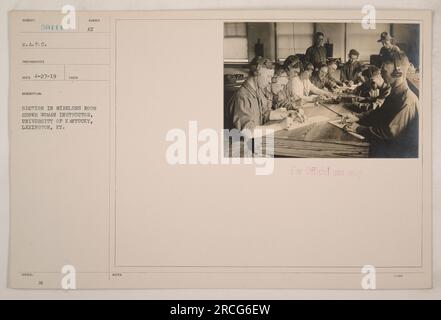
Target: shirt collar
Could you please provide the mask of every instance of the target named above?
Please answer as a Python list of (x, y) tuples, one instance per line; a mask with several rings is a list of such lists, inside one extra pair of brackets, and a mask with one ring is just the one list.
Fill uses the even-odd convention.
[(248, 79), (244, 82), (243, 87), (255, 98), (262, 98), (262, 94), (265, 98), (270, 99), (272, 94), (270, 90), (271, 89), (264, 88), (266, 89), (255, 89), (250, 83), (249, 79)]
[(399, 84), (395, 86), (393, 87), (395, 88), (393, 88), (396, 94), (399, 94), (405, 92), (408, 88), (407, 81), (405, 81), (407, 80), (403, 81)]
[(243, 88), (250, 92), (251, 95), (256, 98), (257, 96), (257, 90), (251, 86), (252, 85), (248, 82), (251, 80), (247, 79), (243, 84)]

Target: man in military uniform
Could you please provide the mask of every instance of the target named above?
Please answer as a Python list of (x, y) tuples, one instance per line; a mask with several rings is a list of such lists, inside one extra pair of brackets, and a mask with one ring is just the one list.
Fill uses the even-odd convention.
[(391, 54), (394, 52), (399, 52), (401, 51), (399, 47), (394, 44), (393, 43), (393, 38), (387, 33), (389, 32), (382, 32), (380, 36), (380, 39), (377, 40), (377, 42), (381, 42), (383, 46), (380, 50), (379, 54), (382, 62), (390, 58)]
[(326, 64), (326, 57), (327, 53), (325, 47), (323, 46), (324, 40), (324, 34), (321, 32), (317, 32), (314, 37), (314, 45), (310, 47), (306, 50), (305, 57), (305, 61), (313, 64), (316, 71), (318, 69), (320, 65), (325, 64)]

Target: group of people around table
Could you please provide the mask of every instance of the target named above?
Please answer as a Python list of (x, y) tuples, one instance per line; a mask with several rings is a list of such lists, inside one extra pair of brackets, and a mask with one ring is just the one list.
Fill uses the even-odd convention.
[(304, 61), (297, 55), (289, 55), (282, 64), (275, 64), (265, 57), (255, 57), (250, 63), (249, 76), (229, 101), (226, 109), (229, 129), (248, 130), (252, 132), (257, 128), (271, 127), (270, 120), (277, 120), (277, 128), (288, 128), (296, 122), (303, 122), (307, 120), (301, 106), (307, 103), (314, 103), (318, 100), (332, 99), (344, 92), (349, 92), (357, 97), (357, 111), (345, 114), (341, 119), (345, 126), (345, 130), (355, 132), (365, 137), (370, 143), (370, 157), (418, 157), (418, 99), (408, 86), (406, 78), (410, 65), (407, 55), (394, 44), (391, 37), (387, 32), (383, 32), (379, 41), (383, 45), (380, 51), (381, 67), (360, 64), (358, 51), (352, 48), (348, 53), (348, 59), (337, 72), (338, 66), (336, 60), (327, 60), (323, 33), (317, 32), (315, 36), (314, 45), (307, 49)]

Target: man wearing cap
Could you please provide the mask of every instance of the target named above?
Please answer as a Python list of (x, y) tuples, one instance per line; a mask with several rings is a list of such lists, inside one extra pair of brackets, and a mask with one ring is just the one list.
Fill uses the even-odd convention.
[(418, 157), (418, 138), (419, 130), (418, 99), (414, 93), (410, 90), (407, 83), (406, 76), (409, 66), (409, 61), (406, 55), (402, 52), (394, 52), (384, 61), (381, 73), (385, 82), (391, 86), (391, 93), (386, 97), (382, 107), (359, 114), (351, 114), (343, 116), (343, 120), (351, 124), (345, 129), (361, 134), (369, 140), (370, 144), (370, 156), (381, 158), (413, 158)]
[(383, 46), (380, 50), (379, 54), (383, 62), (386, 58), (389, 58), (391, 53), (394, 52), (399, 52), (401, 51), (399, 47), (393, 44), (393, 38), (387, 33), (389, 32), (382, 32), (380, 36), (380, 39), (377, 40), (377, 42), (381, 42)]
[(314, 44), (306, 50), (305, 57), (305, 61), (313, 64), (315, 69), (317, 70), (321, 64), (326, 64), (326, 57), (327, 53), (325, 47), (323, 46), (324, 40), (324, 34), (321, 32), (317, 32), (314, 37)]
[(344, 64), (342, 69), (341, 76), (342, 81), (350, 85), (354, 84), (356, 77), (357, 71), (359, 71), (361, 67), (361, 65), (359, 61), (358, 60), (359, 56), (359, 52), (355, 49), (351, 49), (349, 52), (348, 57), (348, 61)]
[(263, 125), (270, 120), (288, 120), (280, 122), (279, 126), (285, 127), (289, 126), (289, 119), (286, 119), (289, 115), (285, 109), (272, 110), (272, 101), (273, 97), (271, 91), (271, 83), (274, 75), (273, 64), (270, 60), (262, 57), (255, 57), (250, 64), (249, 76), (247, 79), (229, 101), (227, 109), (228, 114), (226, 128), (229, 129), (248, 130), (252, 133), (257, 128)]

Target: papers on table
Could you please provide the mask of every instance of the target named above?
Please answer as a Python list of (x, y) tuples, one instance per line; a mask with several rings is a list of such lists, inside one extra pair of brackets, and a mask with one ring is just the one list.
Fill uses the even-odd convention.
[[(345, 126), (346, 125), (342, 123), (340, 119), (336, 120), (330, 121), (327, 122), (333, 125), (338, 127), (343, 130)], [(363, 140), (365, 139), (365, 137), (361, 135), (354, 132), (344, 130), (347, 132), (357, 138)]]
[(314, 116), (316, 117), (307, 118), (305, 122), (301, 123), (296, 122), (288, 128), (284, 129), (287, 130), (292, 130), (307, 126), (315, 123), (327, 121), (330, 118), (328, 118), (324, 116)]

